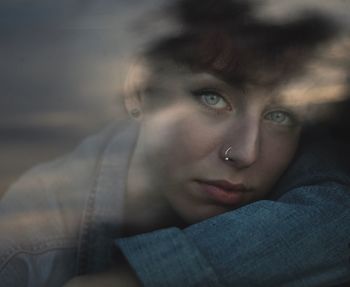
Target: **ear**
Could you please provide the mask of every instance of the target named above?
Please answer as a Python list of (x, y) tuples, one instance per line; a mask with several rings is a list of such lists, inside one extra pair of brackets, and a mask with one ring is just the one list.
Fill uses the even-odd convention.
[(124, 104), (127, 111), (129, 115), (135, 119), (140, 120), (142, 117), (142, 95), (145, 88), (145, 84), (148, 79), (148, 73), (145, 64), (145, 62), (139, 59), (133, 62), (130, 66), (127, 75), (124, 88)]

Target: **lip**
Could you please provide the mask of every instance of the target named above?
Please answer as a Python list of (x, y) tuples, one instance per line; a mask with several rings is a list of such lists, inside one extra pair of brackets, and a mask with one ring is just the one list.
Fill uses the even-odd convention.
[(197, 185), (198, 184), (200, 192), (205, 194), (211, 199), (218, 203), (226, 205), (237, 205), (241, 203), (243, 199), (244, 193), (248, 191), (248, 188), (243, 184), (234, 184), (229, 182), (225, 180), (196, 180)]

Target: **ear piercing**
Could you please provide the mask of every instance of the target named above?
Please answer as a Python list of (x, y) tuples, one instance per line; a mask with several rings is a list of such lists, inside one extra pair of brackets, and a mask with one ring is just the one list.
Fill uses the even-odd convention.
[(231, 161), (234, 160), (230, 157), (230, 153), (232, 149), (231, 145), (229, 148), (227, 148), (224, 154), (224, 160), (227, 161)]
[(138, 109), (134, 109), (130, 111), (130, 115), (135, 118), (137, 118), (141, 115), (141, 111)]

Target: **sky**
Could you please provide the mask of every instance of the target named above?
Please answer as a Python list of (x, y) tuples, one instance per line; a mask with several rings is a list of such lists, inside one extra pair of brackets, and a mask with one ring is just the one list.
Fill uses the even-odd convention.
[[(22, 173), (33, 165), (50, 160), (71, 150), (87, 135), (96, 132), (111, 121), (126, 116), (121, 101), (122, 90), (128, 64), (133, 55), (142, 49), (152, 39), (171, 29), (167, 21), (160, 16), (159, 9), (167, 0), (0, 0), (0, 184), (0, 194)], [(292, 0), (265, 0), (261, 16), (266, 17), (294, 17), (301, 8), (319, 9), (333, 13), (342, 21), (348, 21), (347, 11), (350, 11), (350, 0)]]

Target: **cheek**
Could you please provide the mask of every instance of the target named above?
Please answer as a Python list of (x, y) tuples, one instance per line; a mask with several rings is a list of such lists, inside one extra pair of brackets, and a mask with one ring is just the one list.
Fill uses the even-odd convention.
[(182, 163), (191, 162), (195, 162), (205, 157), (213, 151), (217, 146), (217, 130), (212, 129), (207, 125), (200, 121), (195, 119), (190, 120), (184, 120), (184, 122), (176, 127), (174, 127), (174, 143), (176, 143), (178, 152), (177, 155), (177, 160)]
[(183, 114), (182, 117), (178, 116), (175, 122), (169, 119), (157, 120), (149, 123), (147, 131), (148, 143), (147, 145), (153, 150), (154, 156), (158, 156), (158, 161), (162, 162), (163, 168), (176, 170), (188, 166), (197, 162), (212, 152), (217, 146), (217, 140), (219, 136), (220, 130), (217, 126), (212, 127), (201, 118), (192, 114)]

